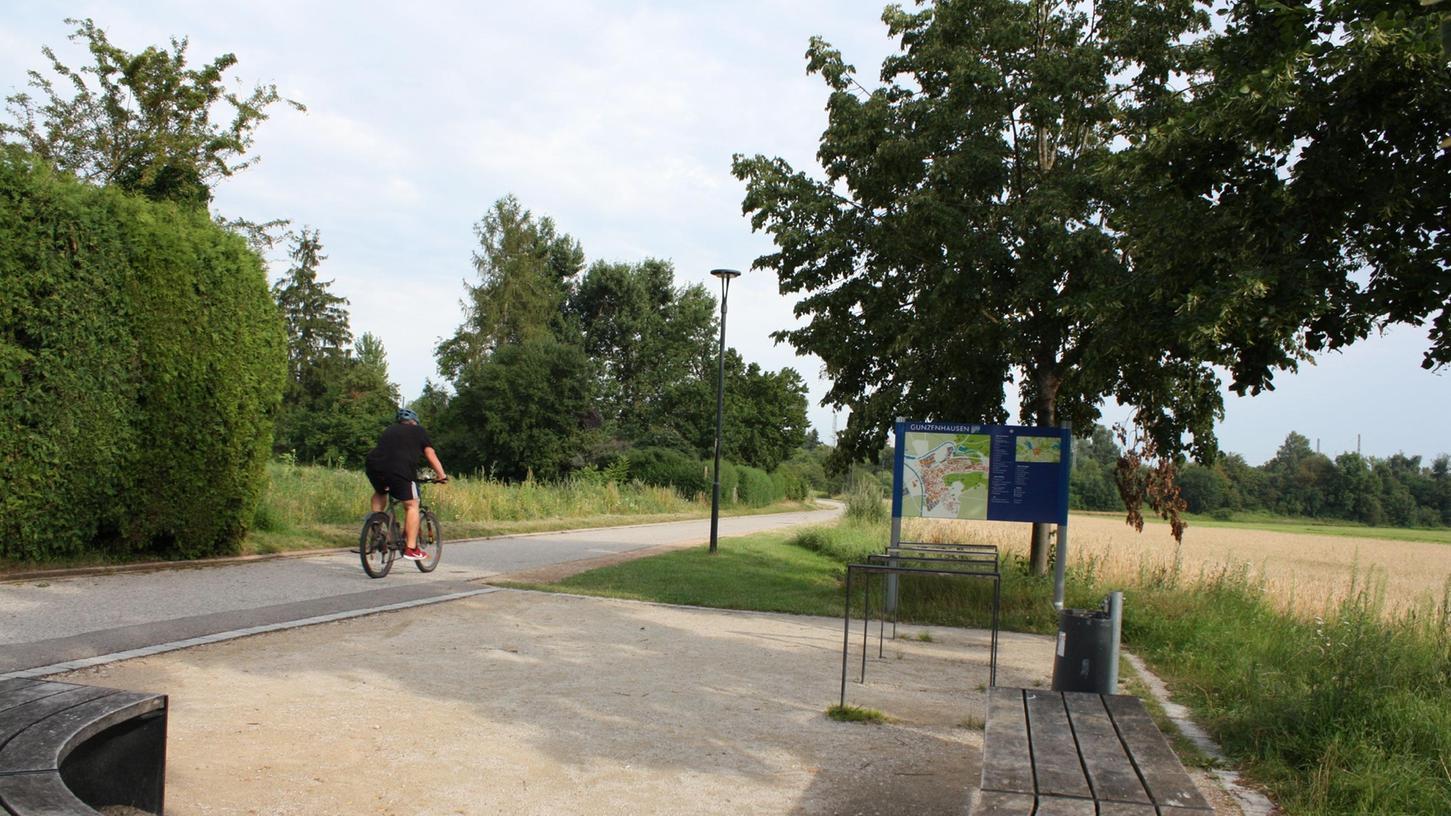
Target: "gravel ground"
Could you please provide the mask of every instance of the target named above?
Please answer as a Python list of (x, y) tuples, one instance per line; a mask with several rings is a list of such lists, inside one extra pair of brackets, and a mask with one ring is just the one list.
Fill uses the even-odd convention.
[[(167, 814), (898, 814), (963, 814), (978, 779), (987, 666), (987, 632), (908, 626), (878, 660), (873, 639), (864, 686), (848, 678), (847, 702), (880, 710), (892, 719), (881, 725), (836, 723), (823, 716), (840, 692), (842, 629), (840, 619), (710, 610), (505, 590), (460, 601), (228, 642), (72, 673), (65, 680), (170, 694)], [(1050, 638), (1006, 633), (1000, 650), (999, 683), (1046, 687), (1054, 648)], [(859, 621), (851, 645), (860, 650)]]

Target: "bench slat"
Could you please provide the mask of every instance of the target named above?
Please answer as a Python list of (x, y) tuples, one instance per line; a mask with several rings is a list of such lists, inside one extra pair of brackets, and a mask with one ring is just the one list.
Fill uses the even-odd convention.
[(1115, 729), (1101, 697), (1094, 693), (1064, 692), (1063, 696), (1078, 744), (1083, 762), (1087, 769), (1095, 798), (1101, 801), (1109, 801), (1148, 804), (1152, 803)]
[[(110, 689), (76, 686), (68, 689), (0, 712), (0, 747), (7, 743), (19, 733), (36, 722), (72, 707), (115, 692)], [(13, 770), (0, 765), (0, 771)]]
[[(1118, 802), (1100, 802), (1098, 816), (1161, 816), (1154, 806), (1149, 804), (1142, 804)], [(1170, 810), (1166, 810), (1162, 816), (1173, 816)]]
[(24, 679), (7, 679), (0, 682), (0, 711), (5, 710), (70, 689), (77, 688), (73, 685), (53, 682), (46, 682)]
[(166, 706), (162, 695), (128, 692), (113, 692), (106, 695), (46, 716), (20, 732), (0, 749), (0, 768), (9, 771), (37, 771), (58, 769), (71, 748), (112, 725), (156, 711)]
[(1086, 799), (1040, 796), (1035, 816), (1096, 816), (1096, 809), (1094, 801)]
[(997, 791), (981, 790), (975, 807), (971, 810), (971, 816), (1033, 816), (1035, 801), (1033, 794), (1012, 793)]
[(1022, 689), (996, 687), (989, 690), (988, 713), (983, 744), (993, 746), (992, 751), (985, 751), (981, 784), (981, 790), (1030, 794), (1035, 793)]
[(1167, 740), (1154, 723), (1139, 699), (1133, 697), (1114, 695), (1105, 697), (1104, 702), (1125, 744), (1134, 758), (1152, 800), (1157, 806), (1212, 812), (1212, 808), (1199, 792), (1171, 748)]
[(1061, 694), (1026, 689), (1024, 696), (1027, 711), (1037, 789), (1039, 796), (1059, 796), (1092, 799), (1092, 792), (1085, 775)]
[(65, 784), (59, 773), (54, 772), (26, 773), (0, 776), (0, 804), (10, 812), (20, 813), (26, 816), (73, 816), (98, 813), (73, 794)]

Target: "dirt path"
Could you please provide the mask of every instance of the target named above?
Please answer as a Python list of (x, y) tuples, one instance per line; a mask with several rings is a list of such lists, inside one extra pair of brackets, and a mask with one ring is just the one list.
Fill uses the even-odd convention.
[[(960, 814), (977, 780), (987, 636), (974, 631), (928, 628), (935, 642), (888, 641), (887, 659), (869, 661), (866, 686), (848, 683), (848, 702), (883, 710), (896, 721), (880, 726), (832, 723), (822, 713), (838, 697), (842, 638), (840, 620), (694, 609), (501, 590), (464, 601), (228, 642), (74, 673), (75, 682), (167, 692), (171, 697), (167, 800), (169, 814), (639, 814), (643, 813)], [(999, 682), (1041, 686), (1052, 663), (1049, 639), (1009, 634), (1003, 641)]]

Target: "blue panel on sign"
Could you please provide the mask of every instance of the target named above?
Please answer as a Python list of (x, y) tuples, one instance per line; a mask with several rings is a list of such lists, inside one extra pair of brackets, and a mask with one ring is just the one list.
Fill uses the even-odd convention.
[(893, 503), (893, 517), (914, 517), (1028, 522), (1067, 523), (1071, 436), (1068, 429), (907, 421), (897, 423)]

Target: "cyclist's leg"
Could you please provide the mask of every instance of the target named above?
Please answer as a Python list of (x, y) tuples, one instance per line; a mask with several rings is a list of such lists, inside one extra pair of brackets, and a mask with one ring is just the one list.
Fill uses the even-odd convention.
[(365, 468), (365, 474), (374, 490), (371, 500), (371, 511), (376, 512), (384, 512), (387, 508), (387, 497), (389, 481), (388, 477), (369, 468)]
[(420, 525), (420, 513), (419, 508), (420, 502), (417, 498), (400, 502), (405, 507), (405, 539), (409, 550), (416, 549), (417, 538)]

